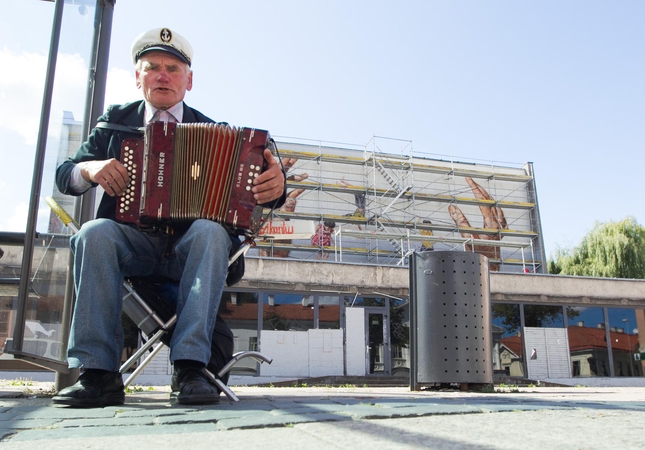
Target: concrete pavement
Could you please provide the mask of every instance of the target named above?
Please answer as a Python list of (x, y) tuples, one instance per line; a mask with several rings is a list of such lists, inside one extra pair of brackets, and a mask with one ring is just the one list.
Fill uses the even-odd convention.
[(0, 382), (0, 446), (4, 448), (31, 449), (46, 446), (47, 450), (62, 448), (112, 448), (124, 446), (141, 449), (155, 448), (298, 449), (371, 449), (434, 448), (449, 449), (472, 448), (482, 449), (607, 448), (645, 448), (642, 428), (645, 423), (645, 387), (495, 387), (495, 392), (486, 393), (428, 390), (415, 393), (400, 387), (234, 387), (241, 402), (232, 403), (223, 396), (220, 405), (189, 407), (168, 404), (168, 387), (138, 387), (126, 396), (126, 405), (96, 409), (75, 409), (51, 406), (50, 397), (51, 383), (35, 383), (22, 387), (20, 381)]

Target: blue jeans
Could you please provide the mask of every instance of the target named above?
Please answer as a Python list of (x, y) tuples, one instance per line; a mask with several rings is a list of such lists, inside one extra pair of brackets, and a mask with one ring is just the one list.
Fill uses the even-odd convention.
[(191, 360), (208, 363), (211, 351), (211, 341), (218, 309), (228, 270), (228, 258), (232, 245), (229, 235), (219, 223), (199, 219), (177, 240), (169, 255), (165, 255), (168, 237), (148, 235), (131, 226), (120, 224), (108, 219), (97, 219), (86, 223), (71, 239), (71, 249), (74, 256), (74, 270), (76, 297), (68, 349), (68, 363), (70, 368), (87, 368), (115, 371), (120, 367), (124, 339), (121, 321), (123, 278), (131, 276), (161, 276), (179, 281), (177, 304), (178, 319), (171, 341), (170, 361)]

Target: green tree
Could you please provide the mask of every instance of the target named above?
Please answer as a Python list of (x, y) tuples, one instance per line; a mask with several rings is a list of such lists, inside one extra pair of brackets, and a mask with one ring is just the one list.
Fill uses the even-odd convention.
[(572, 249), (557, 249), (554, 259), (548, 261), (548, 272), (554, 274), (601, 277), (641, 279), (645, 278), (645, 229), (637, 223), (634, 217), (628, 217), (620, 222), (596, 223), (593, 229), (583, 238), (581, 243)]

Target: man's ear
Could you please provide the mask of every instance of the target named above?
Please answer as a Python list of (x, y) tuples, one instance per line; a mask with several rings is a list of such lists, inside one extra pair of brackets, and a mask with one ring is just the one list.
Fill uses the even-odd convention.
[(140, 89), (141, 87), (141, 85), (139, 77), (139, 71), (137, 70), (135, 70), (135, 80), (137, 89)]
[(188, 74), (188, 81), (187, 85), (186, 90), (189, 91), (192, 89), (193, 77), (193, 72), (191, 69), (190, 72)]

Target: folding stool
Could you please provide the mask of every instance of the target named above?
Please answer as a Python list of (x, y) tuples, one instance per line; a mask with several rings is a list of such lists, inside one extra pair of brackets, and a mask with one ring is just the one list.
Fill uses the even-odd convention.
[[(168, 309), (161, 301), (156, 301), (155, 296), (144, 296), (135, 289), (135, 285), (142, 283), (141, 279), (132, 278), (124, 280), (123, 285), (126, 292), (123, 298), (123, 310), (147, 338), (146, 342), (120, 367), (119, 371), (122, 375), (139, 360), (142, 359), (137, 367), (124, 383), (127, 388), (134, 380), (164, 347), (162, 340), (171, 334), (177, 319), (176, 314)], [(226, 384), (230, 370), (238, 362), (247, 358), (251, 358), (260, 363), (266, 362), (271, 364), (272, 358), (255, 351), (242, 351), (234, 354), (229, 362), (224, 365), (217, 373), (206, 372), (222, 392), (231, 400), (236, 402), (240, 400)], [(59, 204), (51, 197), (46, 197), (46, 202), (63, 223), (75, 233), (79, 230), (79, 226)], [(244, 243), (237, 252), (229, 258), (229, 266), (248, 250), (250, 243)], [(145, 353), (151, 351), (148, 355), (144, 357)], [(153, 349), (154, 344), (158, 345)]]

